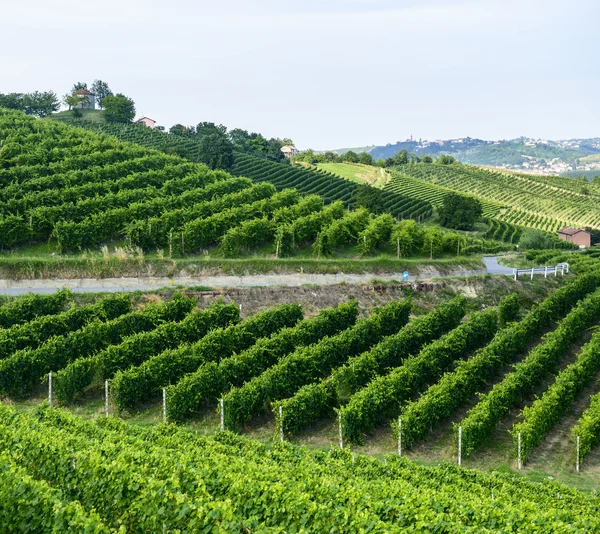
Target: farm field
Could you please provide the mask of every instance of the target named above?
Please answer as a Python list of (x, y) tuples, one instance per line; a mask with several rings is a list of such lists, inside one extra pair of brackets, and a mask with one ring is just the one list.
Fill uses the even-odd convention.
[[(235, 161), (232, 171), (233, 175), (246, 177), (256, 181), (265, 181), (273, 184), (278, 190), (293, 187), (303, 194), (318, 194), (328, 203), (339, 201), (343, 202), (345, 207), (352, 207), (352, 195), (357, 189), (356, 183), (364, 183), (349, 172), (341, 176), (335, 172), (323, 171), (271, 161), (238, 151), (235, 155)], [(159, 150), (176, 147), (184, 151), (187, 157), (193, 161), (199, 161), (197, 142), (192, 140), (136, 125), (120, 124), (109, 124), (99, 121), (58, 119), (62, 122), (98, 133), (104, 133), (124, 141)], [(386, 197), (385, 207), (387, 211), (396, 217), (408, 218), (409, 217), (426, 219), (431, 213), (431, 206), (427, 203), (414, 198), (408, 198), (390, 192)]]
[(588, 186), (588, 191), (582, 192), (580, 182), (557, 177), (538, 177), (531, 175), (493, 171), (471, 166), (457, 164), (447, 165), (410, 164), (396, 167), (400, 174), (386, 187), (399, 193), (409, 190), (409, 185), (403, 186), (403, 175), (408, 175), (414, 179), (406, 184), (414, 184), (414, 180), (472, 195), (502, 207), (508, 208), (493, 215), (507, 222), (548, 231), (555, 231), (562, 226), (588, 226), (594, 228), (600, 228), (600, 210), (598, 202), (600, 198), (600, 191)]
[[(600, 369), (596, 324), (600, 315), (600, 274), (597, 253), (573, 255), (558, 251), (540, 251), (527, 256), (531, 262), (557, 261), (565, 255), (571, 262), (570, 275), (519, 281), (490, 277), (451, 280), (423, 293), (401, 285), (161, 291), (147, 293), (76, 295), (64, 290), (53, 295), (4, 298), (0, 303), (0, 435), (2, 466), (0, 517), (4, 522), (18, 518), (40, 531), (47, 529), (98, 532), (146, 532), (209, 527), (216, 532), (338, 529), (345, 532), (402, 532), (418, 518), (426, 527), (485, 532), (510, 520), (517, 530), (528, 531), (535, 524), (544, 530), (584, 532), (597, 528), (600, 423), (597, 415)], [(523, 469), (517, 467), (514, 428), (523, 434)], [(463, 425), (462, 466), (457, 466), (456, 424)], [(506, 412), (488, 411), (493, 395), (507, 399)], [(581, 436), (581, 472), (575, 472), (575, 436)], [(402, 417), (401, 459), (398, 454), (398, 417)], [(473, 421), (486, 417), (486, 433)], [(538, 423), (540, 410), (554, 418)], [(474, 505), (487, 514), (471, 514)], [(545, 370), (532, 376), (530, 369)]]
[[(403, 218), (426, 219), (431, 211), (430, 203), (396, 194), (385, 195), (386, 213), (375, 217), (364, 208), (347, 209), (357, 184), (329, 174), (271, 162), (242, 154), (235, 165), (239, 172), (251, 178), (236, 176), (148, 148), (51, 121), (38, 121), (17, 112), (0, 111), (0, 135), (3, 145), (0, 151), (0, 181), (5, 185), (0, 193), (0, 245), (3, 251), (0, 262), (8, 277), (75, 277), (86, 268), (92, 276), (149, 275), (171, 275), (187, 270), (197, 274), (204, 271), (255, 272), (297, 270), (320, 272), (402, 270), (411, 262), (438, 261), (464, 265), (462, 256), (511, 250), (508, 241), (432, 228), (415, 227), (410, 251), (400, 247), (397, 232), (403, 231)], [(402, 254), (401, 266), (394, 263)], [(304, 173), (312, 173), (308, 182)]]

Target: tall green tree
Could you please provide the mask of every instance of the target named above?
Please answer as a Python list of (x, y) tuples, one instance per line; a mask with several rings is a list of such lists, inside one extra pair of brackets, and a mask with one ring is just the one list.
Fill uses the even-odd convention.
[(120, 123), (131, 123), (135, 115), (135, 104), (133, 100), (118, 92), (116, 95), (109, 95), (104, 98), (103, 102), (105, 109), (105, 118), (107, 122)]
[(372, 156), (366, 152), (362, 152), (359, 156), (359, 162), (362, 164), (369, 165), (373, 165), (374, 161)]
[(169, 129), (169, 133), (179, 136), (190, 136), (194, 134), (195, 132), (193, 127), (187, 127), (181, 124), (175, 124)]
[(436, 164), (447, 165), (452, 164), (456, 162), (455, 158), (451, 155), (443, 154), (437, 158), (435, 162)]
[(227, 133), (227, 127), (221, 124), (217, 125), (212, 122), (200, 122), (196, 127), (195, 131), (196, 135), (201, 136), (209, 135), (214, 134), (225, 136)]
[(85, 82), (75, 82), (71, 90), (71, 93), (75, 93), (77, 91), (81, 89), (87, 90), (88, 88), (87, 83)]
[(202, 137), (199, 142), (199, 148), (200, 160), (211, 168), (229, 170), (232, 168), (234, 162), (233, 145), (227, 136), (213, 133)]
[(340, 160), (345, 162), (352, 163), (358, 163), (360, 160), (358, 154), (351, 150), (349, 150), (340, 157)]
[(4, 94), (0, 93), (0, 107), (17, 110), (25, 111), (25, 106), (24, 99), (25, 95), (22, 93), (10, 93)]
[(97, 79), (93, 82), (91, 90), (95, 95), (96, 101), (101, 109), (104, 109), (103, 101), (106, 97), (113, 94), (112, 91), (106, 82)]
[(482, 216), (482, 209), (481, 202), (477, 199), (452, 193), (444, 197), (443, 205), (439, 210), (440, 224), (445, 227), (463, 230), (472, 230), (476, 221)]
[(41, 92), (35, 91), (35, 92), (26, 94), (24, 98), (25, 110), (26, 113), (37, 117), (45, 117), (57, 111), (60, 107), (60, 102), (56, 94), (52, 91)]

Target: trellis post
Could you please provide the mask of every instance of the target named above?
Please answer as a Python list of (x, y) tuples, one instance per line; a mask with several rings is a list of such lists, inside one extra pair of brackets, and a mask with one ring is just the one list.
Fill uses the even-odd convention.
[(105, 382), (105, 416), (108, 417), (109, 415), (109, 390), (108, 379), (106, 379)]

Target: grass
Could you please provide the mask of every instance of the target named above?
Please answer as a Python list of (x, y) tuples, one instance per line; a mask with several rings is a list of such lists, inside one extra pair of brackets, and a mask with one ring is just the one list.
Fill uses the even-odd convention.
[(75, 117), (73, 114), (73, 111), (68, 110), (52, 114), (49, 119), (53, 120), (59, 120), (64, 119), (84, 121), (93, 122), (105, 122), (104, 116), (104, 112), (101, 110), (80, 110), (83, 116), (79, 117)]
[(431, 260), (427, 257), (396, 258), (392, 250), (384, 250), (378, 257), (360, 258), (353, 245), (340, 249), (334, 257), (317, 259), (313, 257), (310, 247), (301, 248), (293, 258), (275, 258), (271, 251), (271, 245), (239, 258), (224, 258), (214, 249), (203, 254), (168, 258), (168, 251), (142, 252), (124, 249), (121, 243), (115, 243), (109, 248), (77, 254), (60, 255), (50, 244), (36, 245), (0, 255), (0, 278), (16, 280), (26, 279), (142, 277), (146, 276), (159, 277), (192, 276), (302, 273), (311, 274), (357, 274), (370, 273), (374, 274), (395, 273), (407, 270), (412, 274), (433, 271), (444, 273), (457, 269), (479, 269), (483, 268), (480, 256), (461, 257), (447, 256)]
[(391, 177), (387, 171), (379, 167), (361, 164), (343, 163), (320, 163), (316, 166), (321, 169), (358, 183), (364, 183), (382, 189), (389, 181)]

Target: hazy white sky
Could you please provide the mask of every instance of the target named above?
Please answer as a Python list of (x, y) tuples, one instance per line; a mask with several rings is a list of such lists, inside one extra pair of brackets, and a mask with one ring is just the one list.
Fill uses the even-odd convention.
[(106, 0), (97, 3), (68, 0), (0, 0), (0, 92), (54, 89), (62, 97), (76, 81), (106, 80), (115, 92), (123, 92), (135, 100), (138, 113), (148, 115), (167, 127), (174, 123), (193, 124), (205, 120), (259, 132), (267, 136), (291, 137), (299, 148), (331, 148), (393, 142), (411, 136), (431, 139), (466, 136), (494, 139), (522, 135), (551, 138), (600, 136), (600, 108), (598, 101), (600, 39), (597, 28), (600, 17), (599, 0), (299, 0), (292, 2), (269, 0)]

